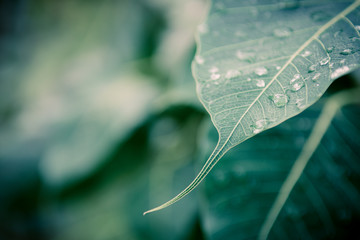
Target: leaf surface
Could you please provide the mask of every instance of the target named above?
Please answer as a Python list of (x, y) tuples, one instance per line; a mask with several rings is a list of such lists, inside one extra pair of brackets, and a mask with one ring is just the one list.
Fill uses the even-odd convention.
[[(317, 104), (281, 125), (245, 142), (224, 157), (221, 167), (215, 169), (204, 182), (204, 195), (202, 205), (201, 214), (205, 231), (209, 239), (346, 239), (358, 230), (351, 227), (360, 219), (360, 208), (358, 203), (360, 199), (360, 157), (358, 137), (360, 126), (358, 120), (360, 114), (358, 105), (342, 105), (348, 103), (360, 102), (359, 91), (352, 94), (341, 94), (327, 102), (321, 112), (322, 104)], [(208, 131), (207, 142), (217, 140), (214, 131)], [(207, 147), (203, 155), (212, 150)]]
[(333, 81), (343, 75), (359, 67), (360, 51), (360, 1), (253, 1), (215, 0), (206, 22), (199, 26), (199, 39), (198, 50), (193, 63), (193, 72), (197, 85), (197, 92), (200, 100), (209, 113), (219, 135), (218, 144), (198, 175), (186, 189), (170, 201), (150, 211), (159, 210), (176, 202), (195, 188), (228, 150), (254, 135), (274, 126), (299, 113), (318, 100)]

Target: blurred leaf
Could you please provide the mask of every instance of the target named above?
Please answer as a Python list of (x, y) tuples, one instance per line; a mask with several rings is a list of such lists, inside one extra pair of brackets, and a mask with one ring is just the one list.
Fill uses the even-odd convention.
[[(360, 156), (358, 139), (360, 128), (358, 120), (360, 115), (359, 105), (345, 105), (350, 102), (359, 101), (359, 91), (350, 90), (334, 96), (327, 101), (323, 111), (321, 113), (322, 102), (318, 103), (304, 112), (280, 125), (249, 140), (227, 154), (219, 167), (215, 168), (205, 181), (203, 200), (201, 209), (204, 229), (209, 239), (347, 239), (360, 234), (355, 226), (359, 224), (360, 218)], [(209, 153), (217, 138), (215, 129), (209, 128), (203, 140), (209, 142), (204, 148), (204, 156)]]
[(199, 44), (193, 67), (193, 71), (200, 100), (209, 113), (219, 134), (219, 141), (213, 152), (196, 178), (180, 193), (174, 198), (149, 212), (159, 210), (172, 204), (186, 195), (198, 185), (227, 151), (238, 144), (266, 129), (270, 128), (299, 113), (319, 99), (332, 82), (339, 77), (359, 67), (360, 51), (359, 31), (360, 17), (360, 1), (347, 1), (341, 2), (325, 1), (321, 2), (275, 1), (270, 3), (266, 1), (239, 1), (215, 0), (206, 22), (199, 26)]
[[(161, 196), (165, 194), (173, 194), (182, 188), (181, 179), (194, 176), (192, 164), (196, 146), (193, 141), (189, 141), (189, 137), (196, 140), (197, 129), (203, 114), (190, 107), (179, 107), (170, 109), (149, 119), (141, 127), (136, 129), (124, 143), (120, 145), (113, 157), (100, 170), (101, 174), (96, 174), (95, 178), (70, 191), (64, 193), (60, 201), (49, 201), (42, 210), (49, 223), (53, 228), (53, 239), (61, 240), (70, 239), (142, 239), (171, 240), (189, 239), (197, 220), (197, 202), (195, 198), (190, 198), (177, 208), (144, 218), (141, 213), (141, 209), (146, 209), (150, 203), (160, 201)], [(171, 221), (176, 217), (177, 221)], [(200, 235), (194, 239), (200, 239)]]
[(27, 7), (23, 17), (30, 21), (27, 31), (31, 31), (31, 36), (21, 44), (32, 54), (26, 55), (27, 63), (24, 68), (13, 63), (13, 68), (17, 69), (16, 83), (11, 91), (11, 99), (15, 99), (19, 108), (5, 127), (1, 128), (0, 147), (3, 157), (10, 159), (22, 154), (16, 149), (23, 148), (27, 149), (29, 144), (37, 149), (41, 149), (34, 158), (42, 158), (32, 162), (40, 167), (40, 173), (46, 185), (54, 190), (62, 188), (71, 183), (75, 183), (95, 171), (106, 159), (106, 155), (112, 151), (118, 141), (124, 138), (154, 110), (153, 102), (160, 93), (156, 77), (142, 74), (138, 63), (128, 62), (143, 56), (142, 49), (149, 34), (144, 22), (151, 17), (141, 4), (130, 1), (122, 1), (110, 4), (106, 1), (91, 1), (85, 4), (81, 1), (61, 1), (61, 3), (32, 1)]

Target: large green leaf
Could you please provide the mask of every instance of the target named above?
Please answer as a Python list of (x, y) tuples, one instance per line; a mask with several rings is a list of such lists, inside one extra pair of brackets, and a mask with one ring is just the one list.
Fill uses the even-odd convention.
[(315, 102), (335, 79), (359, 67), (360, 50), (360, 1), (253, 1), (215, 0), (206, 22), (199, 27), (199, 44), (193, 67), (193, 72), (197, 85), (197, 90), (200, 100), (208, 111), (219, 134), (219, 140), (215, 149), (194, 181), (182, 192), (170, 201), (150, 211), (159, 210), (176, 202), (196, 187), (225, 153), (233, 147), (260, 132), (274, 126), (299, 113)]
[[(355, 101), (360, 102), (360, 91), (339, 94), (331, 98), (321, 112), (322, 101), (290, 120), (245, 142), (225, 156), (220, 167), (215, 168), (204, 182), (204, 192), (201, 211), (204, 231), (209, 239), (303, 239), (350, 239), (358, 229), (354, 228), (360, 219), (360, 147), (358, 139), (360, 128), (359, 120), (360, 110), (357, 105), (345, 105)], [(202, 141), (215, 144), (216, 140), (216, 131), (209, 127)], [(204, 155), (211, 152), (210, 144), (204, 144)]]

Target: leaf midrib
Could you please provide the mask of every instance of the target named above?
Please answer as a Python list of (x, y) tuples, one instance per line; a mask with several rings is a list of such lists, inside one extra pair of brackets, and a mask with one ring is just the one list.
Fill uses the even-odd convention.
[(260, 93), (249, 106), (242, 115), (237, 123), (234, 127), (229, 135), (219, 150), (219, 152), (221, 151), (228, 142), (246, 114), (247, 114), (252, 107), (259, 99), (263, 94), (272, 84), (283, 71), (291, 64), (295, 57), (296, 57), (313, 41), (319, 37), (321, 33), (322, 33), (338, 21), (343, 18), (357, 7), (360, 5), (360, 0), (356, 0), (355, 2), (338, 14), (315, 32), (311, 38), (309, 38), (294, 54), (293, 53), (289, 59), (272, 79), (264, 88)]

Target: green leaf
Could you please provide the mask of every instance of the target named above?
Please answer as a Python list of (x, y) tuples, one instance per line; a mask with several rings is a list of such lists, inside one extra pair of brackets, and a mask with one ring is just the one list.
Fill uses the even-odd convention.
[(252, 1), (213, 1), (213, 6), (205, 23), (199, 26), (199, 44), (193, 67), (193, 73), (196, 80), (198, 96), (210, 115), (219, 135), (218, 144), (199, 174), (187, 188), (173, 199), (150, 211), (155, 211), (173, 204), (194, 189), (228, 150), (247, 139), (264, 130), (270, 128), (299, 113), (318, 100), (332, 82), (339, 77), (359, 67), (360, 51), (360, 36), (359, 32), (360, 18), (360, 1)]
[[(351, 238), (351, 231), (358, 231), (350, 228), (360, 217), (360, 209), (359, 205), (360, 197), (360, 147), (358, 139), (360, 128), (359, 120), (360, 110), (358, 106), (347, 104), (360, 102), (360, 89), (340, 93), (329, 99), (321, 112), (322, 101), (281, 125), (255, 137), (229, 152), (224, 158), (221, 167), (215, 169), (204, 182), (204, 194), (201, 212), (205, 232), (210, 239), (346, 239)], [(214, 131), (208, 131), (203, 142), (216, 141)], [(204, 153), (212, 151), (208, 146)]]

